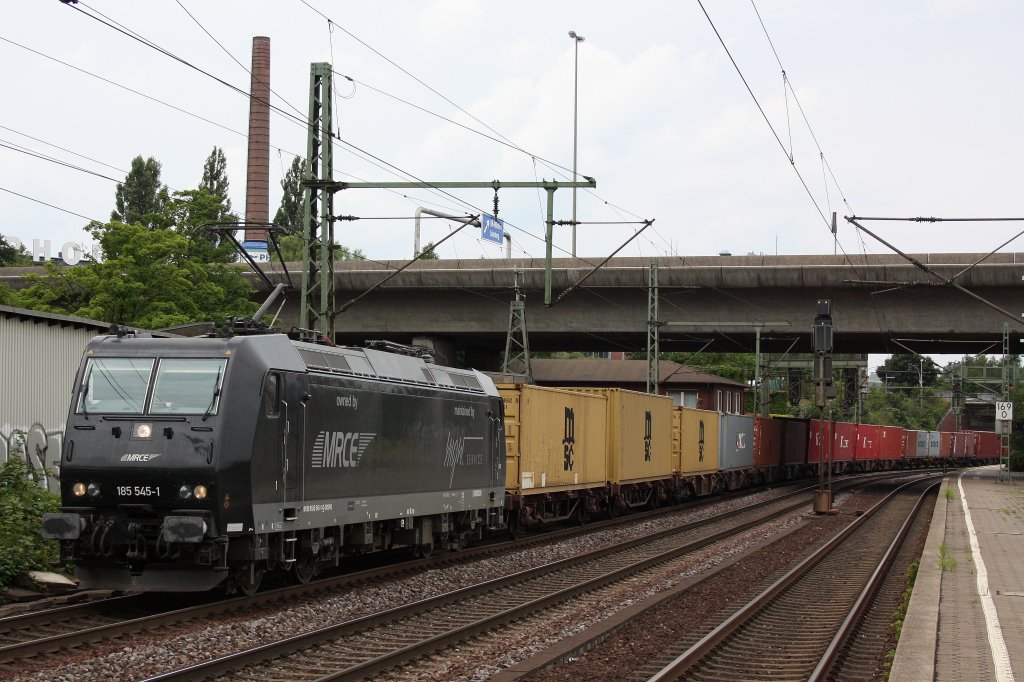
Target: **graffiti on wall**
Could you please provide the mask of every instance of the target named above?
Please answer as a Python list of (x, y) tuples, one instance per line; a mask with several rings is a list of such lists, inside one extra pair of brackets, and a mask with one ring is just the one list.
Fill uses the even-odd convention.
[(59, 493), (59, 473), (63, 441), (63, 429), (53, 430), (36, 423), (26, 429), (12, 428), (7, 432), (0, 431), (0, 465), (4, 464), (12, 457), (22, 457), (32, 469), (43, 472), (39, 479), (40, 484), (52, 492)]

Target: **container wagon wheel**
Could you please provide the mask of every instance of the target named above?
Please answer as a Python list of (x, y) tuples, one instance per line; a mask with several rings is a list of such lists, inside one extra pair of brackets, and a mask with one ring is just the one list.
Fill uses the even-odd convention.
[(514, 541), (520, 538), (522, 534), (522, 509), (517, 509), (508, 516), (507, 527), (509, 538)]
[(235, 570), (231, 581), (231, 585), (236, 591), (245, 596), (253, 596), (259, 589), (264, 572), (264, 568), (256, 566), (253, 562)]
[(293, 570), (294, 576), (297, 582), (304, 585), (309, 583), (316, 575), (318, 562), (316, 555), (303, 553), (295, 563)]
[(587, 507), (588, 501), (584, 498), (579, 500), (576, 512), (576, 520), (579, 525), (586, 525), (589, 521), (589, 512)]

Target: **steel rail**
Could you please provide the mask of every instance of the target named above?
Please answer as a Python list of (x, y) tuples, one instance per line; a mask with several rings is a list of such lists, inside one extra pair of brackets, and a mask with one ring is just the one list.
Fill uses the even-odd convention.
[[(345, 574), (304, 585), (287, 586), (261, 592), (249, 597), (238, 597), (182, 608), (164, 609), (145, 616), (121, 619), (114, 622), (67, 631), (68, 619), (95, 616), (117, 618), (99, 611), (143, 603), (153, 595), (137, 594), (0, 618), (0, 638), (16, 640), (18, 630), (37, 630), (32, 637), (0, 646), (0, 664), (81, 646), (146, 630), (231, 613), (238, 613), (292, 600), (305, 595), (330, 592), (357, 584), (440, 567), (517, 548), (548, 543), (583, 533), (598, 531), (689, 508), (694, 509), (721, 501), (721, 496), (690, 507), (666, 507), (566, 529), (558, 529), (528, 535), (513, 542), (501, 542), (483, 545), (458, 552)], [(39, 631), (48, 623), (62, 623), (63, 633), (39, 637)], [(773, 499), (774, 501), (805, 493), (813, 488), (802, 487)]]
[[(194, 680), (235, 673), (246, 666), (265, 665), (269, 659), (278, 658), (346, 636), (393, 623), (397, 620), (449, 605), (605, 558), (612, 553), (626, 552), (677, 535), (681, 535), (744, 513), (751, 514), (768, 505), (775, 504), (797, 495), (805, 495), (807, 491), (800, 491), (728, 512), (712, 519), (694, 522), (577, 556), (568, 558), (392, 609), (297, 635), (226, 656), (147, 678), (145, 682), (168, 682), (172, 680)], [(484, 618), (365, 661), (319, 679), (324, 680), (362, 679), (398, 665), (407, 660), (556, 604), (583, 592), (591, 591), (636, 572), (744, 531), (809, 504), (809, 500), (801, 499), (768, 514), (758, 514), (750, 520), (713, 533), (642, 560), (631, 562), (603, 574), (554, 591)]]
[(942, 481), (936, 481), (921, 494), (917, 502), (898, 532), (845, 619), (815, 668), (809, 677), (807, 682), (820, 682), (825, 680), (838, 657), (841, 650), (860, 623), (864, 614), (881, 585), (904, 542), (919, 512), (931, 490), (940, 485)]
[(852, 535), (859, 530), (879, 511), (892, 501), (906, 488), (921, 483), (922, 478), (900, 486), (865, 512), (828, 542), (789, 571), (764, 591), (741, 608), (653, 676), (647, 682), (665, 682), (682, 678), (685, 674), (727, 638), (734, 633), (846, 541)]

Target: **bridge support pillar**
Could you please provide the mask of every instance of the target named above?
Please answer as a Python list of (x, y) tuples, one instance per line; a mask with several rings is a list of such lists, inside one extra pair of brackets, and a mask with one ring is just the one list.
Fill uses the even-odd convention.
[(433, 352), (435, 363), (439, 365), (451, 366), (455, 366), (456, 360), (456, 349), (454, 343), (448, 340), (439, 337), (425, 336), (412, 336), (411, 345), (425, 347)]

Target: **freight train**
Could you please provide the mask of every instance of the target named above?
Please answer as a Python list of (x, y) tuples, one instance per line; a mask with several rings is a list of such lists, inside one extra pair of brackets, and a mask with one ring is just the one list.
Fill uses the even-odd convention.
[(266, 571), (284, 572), (300, 583), (351, 555), (401, 547), (423, 556), (436, 548), (453, 550), (495, 531), (515, 532), (544, 523), (674, 503), (690, 497), (807, 475), (817, 469), (822, 451), (835, 470), (895, 468), (946, 461), (965, 464), (999, 456), (994, 434), (916, 432), (895, 428), (789, 419), (767, 419), (674, 407), (670, 398), (615, 389), (560, 390), (521, 384), (498, 384), (481, 372), (438, 366), (417, 356), (372, 348), (345, 348), (295, 341), (279, 333), (185, 340), (122, 334), (98, 337), (89, 343), (75, 380), (61, 463), (61, 512), (44, 516), (43, 535), (60, 541), (62, 562), (73, 562), (82, 586), (122, 590), (199, 591), (222, 585), (245, 594), (256, 591)]
[(673, 406), (671, 398), (617, 389), (558, 389), (519, 384), (498, 384), (505, 415), (507, 523), (512, 530), (568, 519), (583, 521), (597, 513), (615, 514), (631, 509), (678, 503), (688, 498), (809, 476), (817, 472), (823, 460), (835, 473), (912, 468), (943, 465), (962, 466), (998, 461), (1000, 446), (999, 436), (992, 432), (944, 432), (907, 430), (897, 427), (791, 418), (765, 418)]

